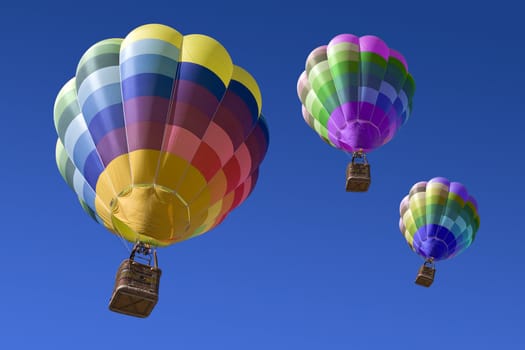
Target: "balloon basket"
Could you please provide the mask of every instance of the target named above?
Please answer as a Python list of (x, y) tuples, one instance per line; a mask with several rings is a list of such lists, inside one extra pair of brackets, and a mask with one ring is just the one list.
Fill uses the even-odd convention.
[(431, 286), (434, 280), (435, 274), (435, 268), (433, 263), (431, 260), (427, 260), (420, 268), (417, 275), (415, 282), (417, 284), (421, 286), (427, 287)]
[[(346, 192), (366, 192), (370, 185), (371, 181), (370, 166), (367, 161), (366, 156), (363, 152), (354, 152), (352, 157), (352, 161), (348, 165), (346, 171)], [(362, 162), (356, 162), (356, 158), (362, 160)]]
[[(158, 295), (161, 272), (158, 266), (156, 251), (153, 251), (153, 257), (154, 265), (151, 264), (151, 248), (143, 243), (137, 243), (134, 248), (129, 259), (125, 259), (119, 266), (116, 276), (114, 290), (108, 307), (112, 311), (132, 316), (144, 318), (150, 315), (158, 300)], [(147, 257), (148, 263), (146, 264), (135, 261), (135, 254), (138, 253)]]

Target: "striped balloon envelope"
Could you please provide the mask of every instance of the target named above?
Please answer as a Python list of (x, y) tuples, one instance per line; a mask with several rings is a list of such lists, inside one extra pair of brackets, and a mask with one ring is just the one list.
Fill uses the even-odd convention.
[(298, 79), (297, 92), (302, 105), (302, 115), (307, 124), (328, 144), (345, 152), (369, 152), (389, 142), (408, 119), (411, 113), (415, 84), (413, 77), (409, 72), (406, 60), (400, 53), (390, 48), (378, 37), (369, 35), (360, 37), (350, 34), (342, 34), (335, 37), (327, 44), (313, 50), (308, 56), (305, 69)]
[(468, 192), (465, 186), (457, 182), (453, 182), (441, 177), (437, 177), (425, 182), (418, 182), (411, 189), (409, 193), (400, 203), (400, 216), (399, 227), (411, 249), (426, 260), (437, 261), (452, 258), (469, 247), (475, 239), (480, 223), (477, 202)]
[(76, 193), (84, 210), (109, 230), (131, 242), (139, 241), (158, 246), (166, 246), (205, 233), (222, 222), (227, 215), (250, 195), (257, 181), (260, 165), (267, 151), (269, 139), (267, 125), (261, 113), (261, 94), (254, 78), (247, 72), (234, 64), (225, 48), (214, 39), (203, 35), (182, 35), (172, 28), (157, 23), (137, 27), (123, 39), (108, 39), (97, 43), (87, 50), (80, 60), (75, 77), (65, 84), (58, 94), (54, 108), (54, 117), (58, 138), (56, 149), (57, 165), (64, 179)]

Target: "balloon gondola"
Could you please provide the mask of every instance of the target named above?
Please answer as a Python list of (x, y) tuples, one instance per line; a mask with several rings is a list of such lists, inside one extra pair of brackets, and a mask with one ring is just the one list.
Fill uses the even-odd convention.
[[(62, 177), (75, 192), (83, 209), (95, 220), (116, 235), (135, 245), (131, 255), (118, 270), (115, 289), (110, 305), (110, 310), (143, 317), (155, 306), (160, 275), (156, 260), (156, 248), (168, 246), (205, 233), (218, 225), (251, 194), (258, 179), (259, 167), (265, 156), (269, 140), (268, 128), (261, 112), (261, 94), (254, 78), (245, 70), (235, 65), (225, 48), (213, 38), (201, 34), (183, 35), (171, 27), (158, 24), (150, 24), (136, 28), (123, 39), (108, 39), (97, 43), (87, 50), (80, 60), (75, 77), (65, 84), (58, 94), (54, 108), (54, 119), (57, 132), (56, 161)], [(131, 311), (120, 296), (136, 287), (149, 294), (141, 310)], [(137, 262), (139, 256), (146, 258), (154, 256), (153, 264)], [(143, 277), (155, 282), (147, 287), (138, 280)]]
[(400, 214), (399, 227), (409, 246), (414, 252), (425, 260), (418, 272), (415, 283), (428, 288), (433, 283), (436, 271), (434, 265), (436, 261), (450, 259), (461, 253), (471, 245), (475, 238), (480, 224), (477, 201), (468, 192), (465, 186), (458, 182), (452, 182), (442, 177), (437, 177), (427, 181), (419, 182), (413, 185), (408, 195), (404, 197), (400, 204)]
[(351, 162), (348, 164), (346, 172), (346, 192), (366, 192), (370, 185), (371, 179), (370, 166), (367, 160), (365, 152), (359, 151), (353, 153)]
[(116, 276), (114, 289), (109, 304), (109, 309), (113, 311), (136, 317), (146, 317), (150, 315), (158, 300), (158, 294), (161, 274), (161, 270), (158, 266), (158, 261), (156, 251), (149, 245), (138, 241), (134, 246), (129, 258), (124, 260), (118, 268)]
[(415, 281), (416, 284), (426, 287), (430, 287), (434, 280), (436, 268), (432, 257), (425, 260), (425, 261), (422, 265), (418, 271)]
[(328, 44), (314, 49), (308, 56), (305, 69), (298, 79), (297, 90), (302, 106), (302, 114), (305, 121), (326, 143), (351, 155), (352, 161), (347, 165), (346, 190), (353, 192), (364, 192), (368, 190), (371, 181), (369, 164), (365, 155), (389, 142), (395, 135), (402, 125), (406, 123), (412, 111), (412, 101), (415, 89), (414, 79), (409, 72), (406, 60), (400, 53), (390, 48), (379, 38), (375, 36), (358, 37), (351, 34), (342, 34), (333, 38)]

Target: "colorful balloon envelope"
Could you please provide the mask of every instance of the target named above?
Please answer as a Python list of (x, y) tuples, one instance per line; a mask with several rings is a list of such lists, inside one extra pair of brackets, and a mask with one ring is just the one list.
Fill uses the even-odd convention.
[(54, 116), (58, 139), (56, 149), (57, 165), (64, 179), (76, 193), (85, 211), (112, 232), (132, 242), (140, 241), (156, 246), (166, 246), (204, 233), (217, 226), (227, 215), (250, 195), (257, 181), (260, 165), (266, 154), (269, 138), (267, 126), (261, 112), (261, 94), (254, 78), (247, 72), (234, 64), (225, 48), (214, 39), (203, 35), (182, 35), (172, 28), (157, 24), (140, 26), (122, 39), (105, 39), (88, 49), (79, 62), (76, 74), (60, 91), (55, 101)]
[(411, 249), (426, 261), (426, 266), (433, 270), (433, 262), (452, 258), (469, 247), (475, 239), (480, 223), (477, 202), (468, 192), (465, 186), (457, 182), (452, 182), (445, 178), (437, 177), (427, 182), (418, 182), (411, 189), (409, 193), (400, 203), (400, 216), (399, 227)]
[[(311, 52), (306, 61), (306, 68), (299, 78), (297, 88), (302, 105), (302, 112), (304, 120), (326, 143), (345, 152), (353, 154), (353, 160), (361, 158), (368, 164), (364, 155), (389, 142), (408, 119), (411, 113), (415, 84), (404, 57), (398, 52), (388, 47), (380, 38), (373, 36), (358, 37), (351, 34), (343, 34), (335, 37), (326, 45), (317, 48)], [(359, 177), (359, 169), (353, 172), (349, 166), (347, 176)]]

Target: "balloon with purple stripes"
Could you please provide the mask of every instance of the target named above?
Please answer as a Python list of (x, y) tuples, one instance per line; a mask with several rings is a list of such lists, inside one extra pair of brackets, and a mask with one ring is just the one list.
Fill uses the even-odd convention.
[(400, 204), (400, 216), (399, 227), (407, 242), (412, 250), (426, 260), (435, 261), (449, 259), (459, 254), (469, 247), (475, 239), (480, 223), (480, 218), (478, 212), (478, 205), (473, 196), (469, 194), (465, 186), (458, 182), (452, 182), (442, 177), (437, 177), (427, 181), (416, 183), (411, 189), (408, 195), (404, 197)]

